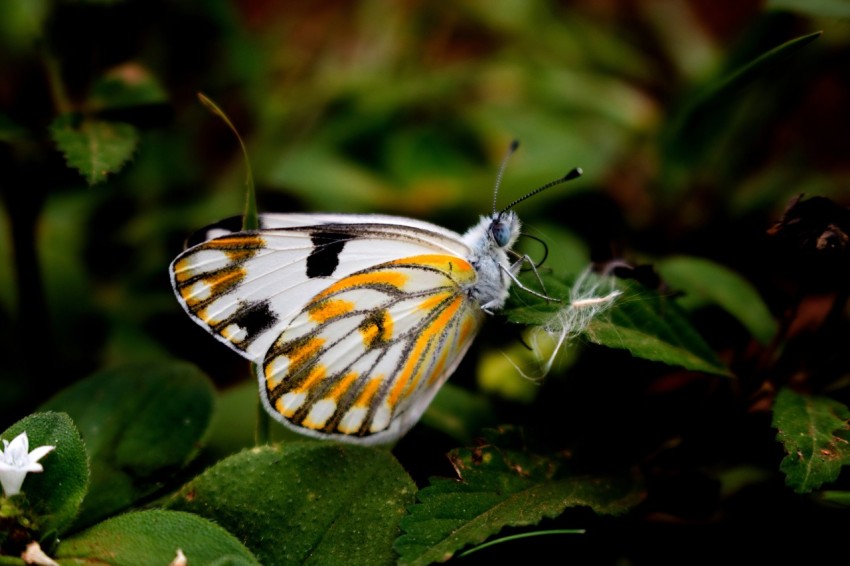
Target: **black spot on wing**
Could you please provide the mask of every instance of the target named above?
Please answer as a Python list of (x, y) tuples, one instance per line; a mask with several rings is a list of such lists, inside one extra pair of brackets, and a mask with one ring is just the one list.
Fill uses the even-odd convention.
[(271, 309), (269, 301), (261, 301), (242, 308), (238, 310), (229, 318), (217, 326), (223, 329), (234, 323), (247, 331), (245, 339), (237, 344), (240, 348), (245, 349), (261, 334), (276, 324), (278, 319)]
[(318, 231), (311, 234), (311, 241), (313, 248), (307, 259), (307, 266), (306, 275), (310, 278), (328, 276), (332, 275), (338, 266), (339, 262), (339, 256), (343, 249), (346, 242), (352, 238), (351, 234), (331, 232), (332, 231)]

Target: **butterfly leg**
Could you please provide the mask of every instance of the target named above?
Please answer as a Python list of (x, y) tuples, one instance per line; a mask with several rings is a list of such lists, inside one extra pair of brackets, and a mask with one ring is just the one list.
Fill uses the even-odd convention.
[[(508, 268), (503, 265), (499, 265), (502, 269), (520, 289), (533, 295), (548, 301), (555, 302), (561, 302), (560, 299), (548, 296), (546, 293), (545, 286), (533, 261), (528, 255), (523, 255)], [(518, 280), (517, 276), (522, 266), (526, 263), (531, 266), (532, 271), (543, 289), (543, 293), (532, 290), (523, 284)]]

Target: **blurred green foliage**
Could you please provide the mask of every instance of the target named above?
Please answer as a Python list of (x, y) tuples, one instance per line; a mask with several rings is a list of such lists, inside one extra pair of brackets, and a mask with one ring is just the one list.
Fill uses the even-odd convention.
[[(552, 544), (606, 561), (652, 562), (673, 555), (670, 544), (711, 546), (706, 561), (737, 540), (761, 557), (781, 556), (782, 548), (763, 548), (741, 534), (757, 520), (779, 537), (792, 531), (799, 541), (836, 534), (846, 512), (823, 504), (846, 501), (847, 478), (830, 469), (830, 497), (804, 499), (785, 487), (780, 464), (785, 455), (770, 425), (773, 396), (782, 387), (830, 395), (839, 408), (847, 406), (850, 371), (846, 226), (839, 221), (849, 202), (847, 158), (850, 32), (846, 5), (835, 1), (772, 0), (768, 2), (483, 0), (451, 2), (228, 2), (5, 0), (0, 6), (0, 323), (0, 412), (7, 427), (63, 388), (102, 368), (177, 358), (195, 363), (222, 388), (252, 379), (245, 362), (216, 343), (181, 312), (168, 283), (167, 266), (192, 231), (243, 211), (245, 164), (231, 131), (197, 101), (202, 91), (231, 118), (251, 158), (260, 211), (380, 212), (408, 215), (462, 231), (490, 209), (497, 164), (511, 139), (523, 141), (506, 174), (498, 201), (505, 204), (579, 165), (586, 175), (517, 206), (527, 232), (547, 242), (549, 255), (542, 269), (561, 279), (576, 275), (589, 260), (658, 264), (663, 277), (647, 284), (672, 303), (679, 292), (714, 373), (732, 372), (732, 379), (652, 362), (582, 341), (543, 382), (517, 385), (512, 363), (493, 363), (494, 356), (520, 349), (502, 318), (491, 321), (449, 385), (457, 385), (393, 452), (420, 487), (430, 474), (451, 475), (442, 454), (476, 436), (481, 424), (524, 424), (585, 474), (631, 470), (645, 477), (646, 498), (635, 512), (617, 521), (567, 513), (550, 527), (598, 527), (602, 536), (523, 544)], [(766, 235), (792, 198), (802, 193), (829, 197), (838, 207), (830, 227), (790, 242)], [(225, 414), (243, 416), (214, 426), (205, 464), (245, 445), (255, 403), (242, 394), (223, 397)], [(641, 327), (642, 320), (618, 321), (608, 340), (625, 340), (617, 328)], [(537, 259), (544, 254), (539, 242), (525, 240), (522, 248)], [(812, 437), (832, 436), (833, 430), (813, 430)], [(507, 552), (501, 544), (479, 554)]]

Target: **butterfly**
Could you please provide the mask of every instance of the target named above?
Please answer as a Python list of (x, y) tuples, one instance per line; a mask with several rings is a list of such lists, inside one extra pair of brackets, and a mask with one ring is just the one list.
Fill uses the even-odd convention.
[[(519, 283), (516, 276), (528, 258), (511, 252), (520, 232), (520, 222), (512, 206), (536, 193), (582, 174), (577, 167), (565, 176), (486, 216), (463, 235), (424, 221), (390, 215), (301, 213), (260, 214), (258, 230), (241, 231), (238, 217), (205, 228), (170, 265), (171, 282), (178, 301), (191, 318), (221, 342), (255, 364), (262, 404), (274, 418), (297, 432), (311, 436), (361, 444), (389, 443), (401, 437), (414, 425), (462, 359), (487, 314), (503, 308), (512, 283), (538, 296), (546, 296)], [(505, 162), (497, 178), (495, 195)]]

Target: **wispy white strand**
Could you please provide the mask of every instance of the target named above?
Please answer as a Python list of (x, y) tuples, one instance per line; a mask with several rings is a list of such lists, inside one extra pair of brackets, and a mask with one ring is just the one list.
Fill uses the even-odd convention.
[(551, 353), (539, 362), (539, 376), (530, 376), (515, 364), (511, 362), (522, 376), (531, 380), (539, 380), (546, 376), (551, 369), (558, 353), (564, 345), (583, 333), (593, 320), (608, 310), (622, 293), (614, 288), (614, 278), (596, 275), (588, 267), (577, 278), (570, 290), (570, 301), (566, 306), (558, 311), (545, 323), (532, 329), (529, 339), (529, 344), (538, 357), (543, 358), (547, 344), (555, 343)]

